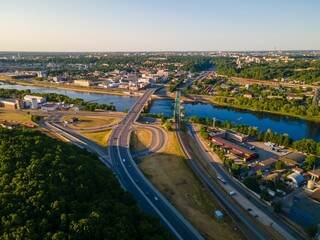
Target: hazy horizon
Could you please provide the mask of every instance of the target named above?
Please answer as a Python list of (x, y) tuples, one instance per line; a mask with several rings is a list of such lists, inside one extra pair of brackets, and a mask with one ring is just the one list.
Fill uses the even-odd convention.
[(318, 10), (320, 6), (320, 2), (315, 0), (306, 1), (292, 0), (277, 1), (273, 0), (264, 2), (251, 0), (238, 1), (234, 0), (220, 1), (201, 0), (195, 1), (190, 0), (160, 1), (134, 0), (110, 1), (94, 0), (89, 2), (84, 0), (52, 1), (30, 0), (31, 1), (13, 0), (1, 2), (0, 15), (0, 27), (1, 31), (0, 46), (0, 51), (17, 52), (182, 52), (195, 51), (199, 52), (240, 51), (272, 51), (276, 50), (289, 51), (297, 51), (316, 50), (320, 49), (320, 38)]

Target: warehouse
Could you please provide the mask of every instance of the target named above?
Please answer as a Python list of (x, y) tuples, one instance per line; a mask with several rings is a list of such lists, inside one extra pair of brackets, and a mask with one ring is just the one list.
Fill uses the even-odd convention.
[(0, 107), (3, 107), (7, 109), (16, 109), (16, 104), (14, 100), (6, 100), (2, 99), (4, 100), (0, 100)]
[(214, 137), (210, 140), (212, 140), (212, 142), (218, 145), (229, 148), (238, 154), (243, 155), (245, 159), (245, 160), (249, 160), (258, 158), (259, 157), (258, 153), (255, 152), (249, 149), (235, 143), (229, 141), (225, 139), (218, 137)]
[(279, 157), (279, 160), (283, 162), (288, 166), (300, 166), (304, 161), (306, 157), (307, 156), (301, 153), (294, 153), (292, 152), (285, 155)]
[(24, 95), (24, 100), (27, 101), (32, 102), (33, 99), (36, 99), (37, 103), (40, 104), (45, 103), (46, 101), (46, 99), (40, 96), (26, 95), (25, 97)]

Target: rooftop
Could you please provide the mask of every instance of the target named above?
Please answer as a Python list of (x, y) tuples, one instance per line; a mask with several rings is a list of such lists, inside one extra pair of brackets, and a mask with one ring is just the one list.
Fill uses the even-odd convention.
[(268, 166), (274, 164), (276, 161), (277, 163), (277, 160), (273, 158), (270, 158), (266, 159), (267, 160), (261, 162), (260, 164), (264, 166)]
[(284, 157), (288, 159), (293, 160), (300, 163), (304, 161), (306, 157), (306, 155), (301, 153), (300, 153), (293, 152), (289, 153), (285, 155), (281, 156)]
[(213, 137), (212, 139), (213, 141), (217, 141), (219, 143), (227, 145), (227, 146), (235, 148), (243, 152), (252, 155), (250, 154), (255, 154), (257, 153), (253, 151), (240, 145), (229, 141), (220, 137)]
[(320, 177), (320, 168), (317, 169), (308, 171), (309, 174), (318, 178)]

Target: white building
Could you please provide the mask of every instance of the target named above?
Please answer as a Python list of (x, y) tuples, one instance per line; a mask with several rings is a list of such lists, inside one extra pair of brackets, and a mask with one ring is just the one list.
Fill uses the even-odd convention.
[(74, 80), (74, 84), (80, 86), (86, 86), (87, 87), (92, 85), (92, 83), (90, 81), (86, 80)]
[(31, 104), (31, 108), (34, 109), (38, 109), (39, 105), (38, 104), (37, 98), (32, 98)]
[(292, 183), (292, 184), (294, 187), (298, 187), (305, 179), (304, 178), (301, 174), (295, 172), (287, 176), (288, 179), (291, 179)]
[(25, 102), (26, 101), (32, 102), (32, 99), (36, 99), (37, 101), (37, 103), (45, 103), (46, 101), (46, 99), (40, 96), (26, 95), (24, 98)]

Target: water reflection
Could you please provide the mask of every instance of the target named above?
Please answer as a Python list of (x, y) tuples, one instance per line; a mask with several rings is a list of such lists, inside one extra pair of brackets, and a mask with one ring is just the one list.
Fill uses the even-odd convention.
[(198, 103), (184, 103), (183, 105), (186, 111), (186, 117), (196, 116), (212, 118), (215, 117), (219, 120), (223, 121), (228, 120), (232, 122), (240, 117), (243, 118), (236, 123), (242, 123), (251, 126), (256, 126), (260, 129), (264, 131), (268, 129), (282, 134), (285, 133), (289, 134), (290, 137), (296, 140), (303, 138), (311, 138), (317, 141), (320, 141), (320, 124), (312, 121), (304, 120), (299, 118), (263, 112), (252, 112), (248, 110), (244, 109), (239, 109), (231, 107), (221, 106), (216, 105), (212, 104)]

